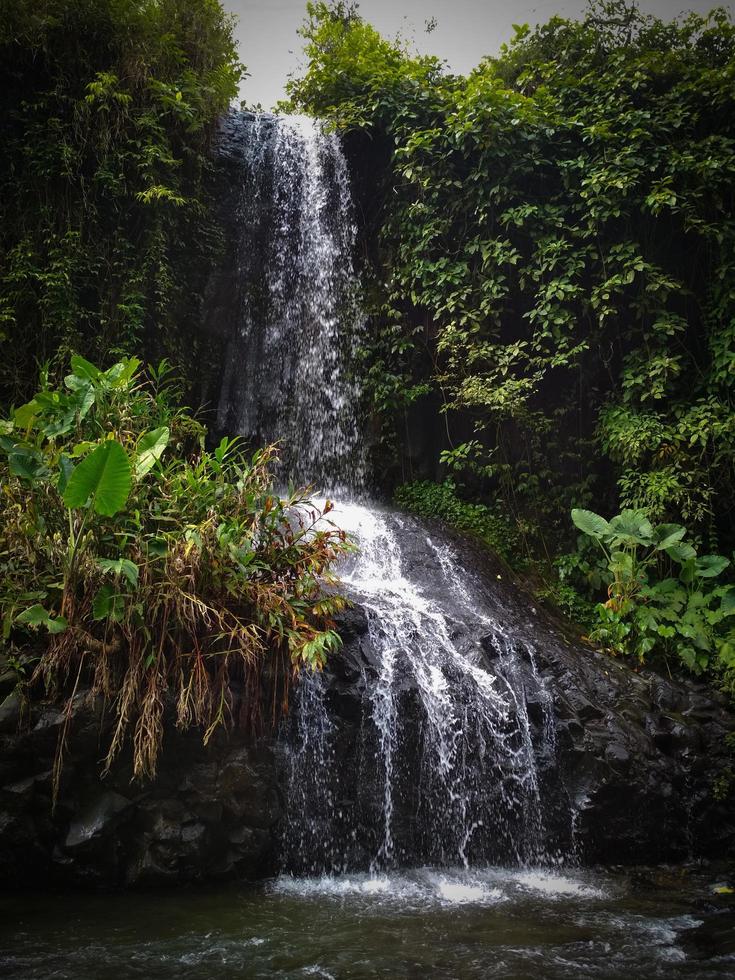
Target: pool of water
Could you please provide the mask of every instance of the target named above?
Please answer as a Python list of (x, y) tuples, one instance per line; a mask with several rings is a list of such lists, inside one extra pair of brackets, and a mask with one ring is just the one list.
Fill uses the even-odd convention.
[(83, 894), (3, 896), (0, 900), (0, 977), (28, 980), (114, 980), (172, 978), (179, 980), (217, 980), (270, 977), (375, 978), (544, 978), (718, 978), (735, 976), (735, 913), (724, 869), (672, 868), (553, 872), (537, 869), (438, 870), (426, 869), (386, 874), (311, 878), (278, 878), (256, 888), (224, 886), (217, 889), (95, 895)]

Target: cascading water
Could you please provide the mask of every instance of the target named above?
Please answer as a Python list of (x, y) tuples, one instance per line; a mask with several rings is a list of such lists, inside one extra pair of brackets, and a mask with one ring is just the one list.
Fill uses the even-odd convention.
[[(337, 504), (331, 518), (359, 541), (360, 550), (342, 569), (343, 588), (366, 614), (367, 629), (363, 638), (364, 676), (351, 683), (363, 692), (358, 719), (347, 734), (337, 723), (326, 726), (330, 693), (322, 677), (303, 676), (297, 695), (297, 710), (291, 724), (290, 820), (285, 839), (285, 867), (310, 873), (369, 868), (373, 871), (425, 863), (446, 866), (506, 862), (525, 865), (558, 860), (570, 848), (571, 816), (560, 794), (545, 793), (538, 760), (553, 765), (556, 750), (552, 695), (537, 670), (532, 643), (502, 626), (502, 614), (491, 613), (480, 583), (463, 570), (451, 545), (436, 543), (414, 519), (356, 503)], [(304, 815), (315, 815), (319, 831), (316, 846), (305, 847)], [(347, 761), (340, 762), (340, 740), (359, 742)], [(545, 818), (553, 800), (555, 828), (549, 834)], [(304, 733), (304, 714), (313, 719)]]
[(364, 453), (359, 435), (357, 386), (351, 375), (363, 321), (358, 302), (353, 262), (355, 231), (346, 162), (336, 135), (322, 132), (313, 120), (300, 116), (278, 118), (262, 114), (240, 121), (246, 132), (240, 142), (243, 178), (238, 208), (238, 269), (240, 280), (240, 321), (228, 347), (217, 420), (220, 429), (240, 432), (257, 445), (278, 442), (284, 479), (327, 486), (332, 490), (360, 485), (364, 479)]
[[(553, 752), (553, 719), (548, 692), (533, 670), (533, 652), (527, 645), (521, 653), (498, 621), (490, 615), (450, 546), (435, 544), (416, 521), (354, 504), (337, 507), (335, 520), (360, 542), (360, 553), (343, 572), (344, 586), (367, 613), (369, 646), (377, 653), (377, 677), (368, 684), (369, 718), (378, 734), (383, 796), (379, 842), (372, 863), (379, 867), (423, 858), (443, 864), (489, 859), (538, 860), (546, 855), (543, 812), (536, 758), (538, 751)], [(525, 699), (541, 705), (544, 723), (537, 734), (532, 728)], [(396, 832), (392, 820), (396, 808), (404, 814), (414, 808), (415, 820)], [(411, 718), (411, 701), (418, 710), (418, 719)]]
[[(284, 870), (326, 872), (423, 864), (457, 865), (491, 861), (534, 862), (557, 855), (559, 844), (548, 839), (537, 757), (554, 753), (553, 701), (537, 671), (532, 646), (509, 634), (461, 566), (450, 544), (434, 542), (418, 522), (363, 503), (341, 502), (330, 516), (356, 538), (360, 551), (341, 569), (345, 590), (367, 615), (360, 683), (362, 693), (349, 763), (345, 763), (344, 734), (331, 712), (333, 693), (324, 677), (302, 674), (287, 732), (289, 815), (283, 842)], [(231, 342), (220, 403), (220, 424), (260, 442), (278, 440), (282, 448), (284, 476), (313, 483), (346, 502), (365, 490), (365, 467), (355, 363), (363, 326), (353, 262), (355, 231), (346, 165), (338, 139), (309, 119), (265, 116), (243, 120), (243, 179), (240, 210), (239, 272), (243, 282), (240, 325)]]

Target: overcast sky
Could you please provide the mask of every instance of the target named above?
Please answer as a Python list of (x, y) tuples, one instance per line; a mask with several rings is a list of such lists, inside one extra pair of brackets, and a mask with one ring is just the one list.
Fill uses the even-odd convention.
[[(579, 14), (586, 6), (584, 0), (362, 0), (359, 6), (361, 15), (387, 37), (393, 37), (398, 32), (413, 39), (420, 52), (435, 54), (446, 60), (453, 71), (465, 73), (475, 66), (484, 55), (496, 53), (500, 45), (512, 36), (512, 23), (543, 23), (555, 14), (571, 17)], [(267, 109), (283, 96), (283, 86), (287, 77), (301, 62), (301, 41), (296, 32), (305, 17), (306, 0), (223, 0), (223, 6), (239, 16), (237, 31), (241, 57), (251, 74), (243, 84), (241, 95), (250, 104), (260, 103)], [(684, 10), (706, 11), (717, 5), (733, 8), (735, 0), (727, 0), (718, 4), (716, 0), (640, 0), (639, 6), (644, 10), (669, 19)], [(437, 28), (427, 35), (424, 24), (431, 18), (436, 18)]]

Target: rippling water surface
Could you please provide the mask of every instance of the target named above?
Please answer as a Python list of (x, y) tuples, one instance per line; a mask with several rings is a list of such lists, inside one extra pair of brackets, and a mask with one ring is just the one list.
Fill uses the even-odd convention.
[(422, 869), (403, 873), (312, 878), (281, 877), (259, 888), (223, 887), (218, 890), (3, 898), (0, 902), (0, 974), (3, 978), (93, 980), (138, 978), (192, 980), (276, 977), (368, 978), (373, 977), (444, 978), (692, 978), (699, 980), (735, 976), (732, 911), (721, 907), (728, 901), (713, 892), (718, 882), (712, 871), (649, 868), (623, 872), (555, 872), (523, 869), (451, 870)]

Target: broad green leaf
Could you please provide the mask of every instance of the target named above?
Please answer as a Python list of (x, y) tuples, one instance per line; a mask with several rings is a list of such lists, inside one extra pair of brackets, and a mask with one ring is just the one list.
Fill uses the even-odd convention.
[(68, 622), (65, 617), (60, 616), (52, 617), (44, 607), (39, 604), (35, 604), (22, 612), (16, 617), (16, 622), (26, 625), (33, 626), (43, 626), (51, 633), (55, 634), (63, 632), (68, 626)]
[(121, 444), (114, 440), (105, 440), (79, 464), (70, 478), (63, 496), (66, 507), (75, 508), (84, 506), (91, 497), (96, 512), (105, 516), (114, 516), (124, 505), (130, 492), (132, 479), (130, 463), (126, 453)]
[(26, 481), (32, 483), (49, 473), (40, 452), (30, 447), (19, 445), (15, 445), (8, 453), (8, 464), (11, 473)]
[(67, 407), (66, 411), (57, 415), (50, 420), (42, 429), (43, 434), (49, 439), (55, 439), (71, 432), (76, 423), (76, 413), (73, 407)]
[(86, 455), (96, 447), (98, 443), (90, 441), (82, 441), (82, 442), (75, 444), (71, 452), (72, 457), (77, 458)]
[(697, 575), (702, 578), (713, 578), (717, 576), (728, 567), (730, 563), (728, 559), (717, 555), (707, 555), (697, 558), (695, 565)]
[(59, 477), (57, 483), (57, 490), (63, 495), (69, 480), (75, 468), (70, 458), (66, 454), (62, 453), (59, 460)]
[(139, 359), (133, 357), (131, 358), (124, 358), (115, 364), (105, 372), (102, 376), (109, 387), (117, 389), (123, 389), (129, 387), (142, 363)]
[(136, 588), (138, 583), (139, 575), (139, 567), (132, 561), (123, 557), (121, 560), (121, 569), (122, 573), (132, 587)]
[(571, 514), (572, 520), (578, 529), (584, 533), (595, 538), (600, 539), (607, 535), (610, 531), (610, 527), (607, 521), (602, 517), (591, 511), (580, 509), (572, 509)]
[(686, 535), (686, 528), (675, 524), (663, 524), (655, 527), (653, 531), (653, 537), (656, 544), (656, 550), (664, 550), (678, 542)]
[(85, 418), (97, 398), (94, 388), (90, 382), (85, 379), (80, 379), (73, 375), (65, 379), (67, 384), (74, 392), (73, 397), (70, 398), (69, 405), (74, 411), (76, 416), (80, 419)]
[(94, 382), (98, 380), (102, 373), (95, 365), (78, 355), (72, 355), (71, 360), (71, 367), (74, 374), (78, 377)]
[(139, 570), (138, 566), (130, 560), (125, 558), (113, 559), (101, 558), (98, 563), (101, 569), (106, 572), (110, 572), (118, 575), (122, 574), (134, 589), (138, 585)]
[(93, 600), (92, 608), (93, 618), (95, 620), (109, 619), (116, 622), (120, 621), (123, 617), (125, 605), (124, 597), (116, 591), (114, 587), (109, 584), (105, 584), (98, 591)]
[(161, 456), (169, 441), (170, 431), (168, 427), (163, 426), (146, 433), (141, 437), (137, 447), (138, 454), (135, 466), (135, 472), (138, 479), (148, 473)]
[(45, 623), (50, 617), (46, 609), (41, 604), (34, 604), (19, 614), (16, 618), (17, 622), (24, 624), (36, 626)]
[(727, 616), (735, 614), (735, 587), (731, 587), (722, 597), (721, 602), (721, 610), (723, 614)]
[(648, 588), (648, 593), (658, 598), (670, 598), (679, 593), (684, 594), (681, 589), (676, 579), (669, 577), (658, 582)]
[(622, 551), (616, 551), (611, 554), (610, 569), (614, 574), (617, 574), (623, 578), (632, 578), (634, 569), (632, 556), (626, 552)]
[(44, 624), (50, 633), (57, 634), (65, 631), (68, 626), (68, 622), (65, 617), (58, 616), (54, 618), (51, 618)]
[(610, 533), (617, 542), (624, 544), (633, 544), (648, 545), (653, 542), (653, 527), (644, 513), (640, 511), (626, 510), (613, 517), (609, 523)]
[(13, 414), (13, 419), (16, 426), (21, 429), (28, 430), (33, 424), (41, 409), (38, 398), (34, 399), (16, 409)]
[(692, 559), (696, 558), (696, 550), (690, 545), (683, 542), (679, 542), (665, 549), (666, 554), (679, 564), (683, 564)]

